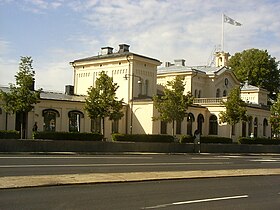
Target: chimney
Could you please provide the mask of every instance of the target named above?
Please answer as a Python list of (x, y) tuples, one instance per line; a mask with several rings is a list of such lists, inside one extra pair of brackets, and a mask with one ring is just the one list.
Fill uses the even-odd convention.
[(176, 59), (178, 60), (174, 60), (175, 64), (175, 66), (185, 66), (185, 60), (183, 59)]
[(129, 52), (129, 48), (130, 46), (126, 44), (120, 44), (119, 47), (119, 53)]
[(66, 85), (65, 88), (65, 94), (68, 95), (74, 95), (74, 86), (72, 85)]
[(112, 54), (113, 52), (113, 48), (111, 47), (102, 47), (101, 50), (101, 55), (103, 55)]

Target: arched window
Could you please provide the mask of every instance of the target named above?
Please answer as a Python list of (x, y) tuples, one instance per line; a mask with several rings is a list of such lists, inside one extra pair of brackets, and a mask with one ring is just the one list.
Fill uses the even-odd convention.
[(247, 128), (246, 127), (246, 122), (244, 121), (242, 121), (242, 137), (246, 137), (246, 132)]
[(187, 134), (192, 136), (193, 134), (193, 123), (195, 120), (194, 115), (192, 113), (188, 113), (187, 120)]
[(42, 113), (44, 120), (44, 125), (43, 127), (44, 131), (53, 132), (57, 131), (56, 130), (56, 118), (59, 117), (60, 117), (60, 115), (58, 111), (54, 109), (45, 109), (45, 111), (44, 109)]
[(219, 98), (220, 96), (220, 91), (219, 87), (216, 91), (216, 98)]
[(199, 90), (198, 93), (198, 98), (201, 98), (201, 90)]
[(163, 134), (167, 134), (167, 122), (161, 121), (160, 128), (160, 133)]
[(101, 133), (101, 118), (94, 118), (96, 119), (92, 119), (91, 122), (91, 132), (96, 133)]
[(181, 134), (181, 127), (182, 121), (178, 120), (176, 122), (176, 134)]
[(252, 132), (252, 126), (253, 124), (252, 120), (252, 116), (249, 116), (248, 123), (248, 136), (251, 136)]
[(69, 132), (80, 132), (80, 126), (81, 118), (84, 118), (84, 114), (81, 111), (75, 110), (71, 111), (68, 112), (69, 122)]
[(195, 89), (194, 96), (196, 99), (197, 95), (197, 89)]
[(119, 131), (119, 120), (113, 120), (112, 123), (112, 133), (118, 133)]
[(202, 136), (203, 125), (204, 121), (204, 118), (202, 114), (199, 114), (197, 118), (197, 128), (199, 131)]
[(254, 122), (254, 137), (257, 137), (258, 135), (258, 119), (259, 118), (255, 117)]
[(267, 130), (268, 122), (266, 118), (263, 120), (263, 136), (267, 136)]
[(149, 92), (149, 81), (147, 78), (145, 81), (145, 95), (148, 96)]
[(217, 135), (218, 133), (218, 124), (217, 117), (215, 115), (211, 115), (209, 119), (209, 135)]
[(223, 97), (226, 97), (227, 95), (227, 91), (225, 89), (223, 92)]

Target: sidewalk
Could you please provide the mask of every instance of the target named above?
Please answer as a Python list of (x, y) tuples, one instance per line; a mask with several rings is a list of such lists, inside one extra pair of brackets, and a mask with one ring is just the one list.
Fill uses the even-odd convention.
[(280, 175), (280, 167), (275, 169), (238, 169), (232, 170), (210, 170), (206, 171), (202, 170), (195, 171), (155, 172), (142, 172), (120, 173), (99, 173), (77, 174), (53, 175), (22, 176), (18, 176), (0, 177), (0, 189), (4, 189), (21, 188), (28, 187), (51, 186), (65, 185), (84, 184), (111, 183), (131, 182), (140, 181), (170, 180), (183, 179), (206, 178), (230, 177), (253, 176), (261, 176), (276, 175)]

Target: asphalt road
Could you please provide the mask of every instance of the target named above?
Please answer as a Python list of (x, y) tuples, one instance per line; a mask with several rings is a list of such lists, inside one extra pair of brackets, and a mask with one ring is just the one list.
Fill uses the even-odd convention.
[(225, 154), (180, 154), (176, 155), (154, 154), (133, 154), (97, 155), (80, 155), (76, 154), (68, 155), (45, 155), (7, 154), (9, 155), (0, 154), (0, 176), (42, 175), (61, 174), (104, 173), (127, 172), (139, 172), (162, 171), (175, 171), (200, 170), (240, 169), (280, 168), (280, 155), (271, 154), (267, 155), (241, 155), (235, 154), (231, 155)]
[(259, 210), (263, 209), (278, 210), (280, 206), (280, 176), (252, 176), (252, 177), (218, 178), (196, 179), (165, 181), (136, 182), (112, 184), (81, 185), (50, 187), (11, 189), (0, 190), (0, 209), (19, 209), (23, 210), (42, 209), (103, 209), (167, 209), (185, 209), (214, 210), (225, 209), (230, 210), (234, 209)]

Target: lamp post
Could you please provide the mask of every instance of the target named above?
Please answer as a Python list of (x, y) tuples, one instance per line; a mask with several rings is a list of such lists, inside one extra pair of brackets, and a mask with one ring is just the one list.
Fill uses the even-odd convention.
[(131, 74), (125, 74), (124, 79), (127, 80), (128, 80), (128, 77), (131, 77), (132, 78), (131, 89), (131, 104), (130, 119), (130, 134), (132, 134), (133, 122), (133, 111), (134, 95), (134, 79), (135, 77), (138, 78), (138, 84), (141, 84), (142, 83), (142, 79), (141, 77), (136, 75), (133, 73)]

